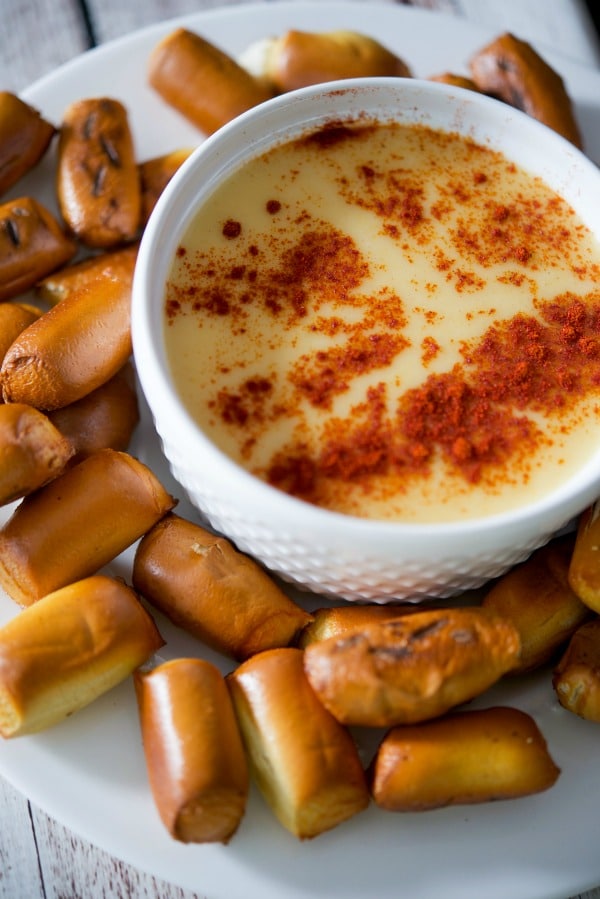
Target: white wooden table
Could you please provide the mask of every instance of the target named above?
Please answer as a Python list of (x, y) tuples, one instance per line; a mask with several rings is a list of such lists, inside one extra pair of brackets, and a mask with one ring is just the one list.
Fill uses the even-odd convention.
[[(134, 869), (93, 846), (56, 822), (0, 778), (0, 896), (9, 899), (109, 899), (125, 897), (129, 899), (192, 899), (200, 897)], [(41, 76), (89, 48), (153, 22), (206, 8), (229, 5), (240, 0), (27, 0), (0, 0), (0, 89), (19, 91)], [(411, 4), (465, 17), (499, 32), (509, 30), (540, 48), (549, 47), (585, 65), (600, 67), (600, 44), (584, 0), (414, 0)], [(600, 899), (600, 886), (585, 894), (585, 899)], [(565, 822), (566, 840), (569, 822)], [(358, 0), (367, 6), (369, 0)]]

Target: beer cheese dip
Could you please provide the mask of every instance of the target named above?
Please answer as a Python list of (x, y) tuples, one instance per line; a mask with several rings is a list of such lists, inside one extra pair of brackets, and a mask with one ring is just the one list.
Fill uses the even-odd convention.
[(304, 137), (276, 147), (237, 170), (205, 200), (177, 247), (166, 289), (164, 308), (165, 340), (172, 376), (185, 406), (211, 440), (242, 467), (272, 485), (309, 503), (360, 517), (417, 522), (439, 522), (494, 515), (534, 501), (570, 477), (597, 451), (600, 429), (600, 247), (583, 222), (559, 195), (497, 152), (457, 135), (414, 125), (332, 123)]

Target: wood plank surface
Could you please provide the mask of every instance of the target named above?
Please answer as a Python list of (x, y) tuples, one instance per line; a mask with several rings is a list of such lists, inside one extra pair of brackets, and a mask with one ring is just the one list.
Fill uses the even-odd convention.
[(79, 0), (29, 0), (25, 3), (20, 0), (2, 0), (0, 24), (0, 55), (1, 85), (3, 90), (20, 91), (31, 83), (91, 47)]
[[(0, 896), (4, 899), (205, 899), (204, 895), (186, 891), (134, 869), (95, 847), (55, 821), (0, 778)], [(249, 1), (243, 0), (70, 0), (2, 0), (0, 34), (0, 89), (18, 91), (92, 46), (128, 33), (145, 25), (187, 13)], [(583, 2), (575, 0), (416, 0), (415, 5), (469, 18), (473, 21), (496, 28), (517, 30), (522, 38), (560, 50), (585, 64), (600, 65), (600, 48)], [(586, 893), (584, 899), (600, 899), (599, 888)], [(354, 0), (367, 6), (370, 0)], [(376, 0), (391, 3), (395, 0)]]
[(0, 829), (0, 896), (5, 897), (37, 897), (43, 895), (43, 879), (38, 862), (36, 838), (32, 818), (32, 809), (24, 796), (13, 789), (0, 778), (0, 819), (3, 825)]
[[(108, 899), (173, 899), (205, 899), (200, 896), (146, 874), (124, 863), (90, 844), (40, 811), (34, 809), (32, 815), (39, 857), (39, 866), (43, 876), (44, 888), (44, 899)], [(37, 893), (23, 893), (23, 899), (36, 897)], [(11, 896), (19, 895), (11, 892)]]
[[(137, 28), (176, 16), (252, 0), (142, 0), (133, 3), (122, 0), (86, 0), (86, 7), (78, 0), (2, 0), (2, 25), (0, 29), (0, 58), (3, 90), (20, 91), (36, 80), (90, 47), (94, 42), (101, 43), (128, 33)], [(519, 35), (525, 39), (572, 54), (580, 63), (600, 65), (600, 47), (584, 3), (573, 0), (573, 15), (568, 17), (552, 15), (553, 7), (564, 7), (568, 0), (487, 0), (415, 0), (411, 5), (463, 16), (481, 24), (506, 29), (514, 28), (515, 12), (518, 6)], [(367, 5), (370, 0), (353, 0)], [(395, 0), (376, 0), (391, 3)]]

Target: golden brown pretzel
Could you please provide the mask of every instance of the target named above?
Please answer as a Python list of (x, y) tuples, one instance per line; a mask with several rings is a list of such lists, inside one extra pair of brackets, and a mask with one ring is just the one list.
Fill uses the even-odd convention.
[(320, 700), (338, 720), (347, 725), (384, 727), (422, 721), (442, 714), (481, 693), (517, 664), (521, 642), (516, 628), (509, 622), (482, 609), (474, 607), (425, 611), (370, 625), (341, 637), (335, 637), (309, 645), (304, 651), (306, 676)]
[(66, 109), (61, 127), (58, 145), (57, 194), (61, 213), (71, 232), (82, 242), (90, 247), (107, 248), (132, 240), (137, 234), (140, 223), (141, 193), (134, 146), (126, 108), (118, 101), (108, 96), (75, 101)]
[(377, 805), (390, 811), (411, 812), (459, 804), (468, 804), (520, 797), (546, 790), (556, 782), (560, 771), (549, 754), (546, 742), (535, 722), (528, 714), (514, 708), (496, 707), (490, 709), (456, 712), (432, 721), (394, 728), (386, 735), (380, 745), (370, 770), (372, 794)]
[(338, 825), (366, 807), (369, 801), (365, 775), (352, 737), (324, 708), (309, 685), (303, 670), (302, 649), (282, 648), (265, 651), (254, 656), (228, 675), (227, 680), (256, 782), (281, 824), (300, 839), (312, 838)]
[(428, 80), (456, 87), (460, 87), (464, 89), (479, 92), (479, 89), (473, 80), (465, 76), (454, 74), (449, 72), (445, 72), (436, 75), (430, 76)]
[(68, 439), (62, 435), (45, 415), (32, 407), (21, 404), (1, 404), (0, 409), (0, 505), (6, 504), (22, 497), (40, 487), (60, 474), (74, 454), (74, 448)]
[(93, 281), (105, 279), (114, 279), (119, 281), (124, 285), (131, 286), (139, 246), (138, 242), (125, 247), (100, 253), (59, 269), (36, 284), (36, 291), (40, 298), (53, 305), (63, 300), (80, 289), (88, 287)]
[(532, 670), (551, 660), (559, 648), (567, 642), (573, 633), (591, 614), (589, 609), (577, 596), (568, 583), (568, 573), (574, 542), (573, 536), (569, 535), (552, 541), (534, 553), (529, 559), (512, 569), (494, 584), (483, 600), (483, 607), (511, 621), (519, 631), (521, 642), (520, 661), (511, 673), (521, 673)]
[(46, 596), (33, 606), (21, 612), (0, 630), (0, 734), (6, 738), (36, 732), (54, 725), (85, 706), (123, 680), (165, 643), (154, 622), (131, 589), (121, 581), (100, 574), (69, 585)]
[(182, 148), (160, 156), (151, 158), (139, 164), (139, 168), (142, 197), (142, 206), (141, 221), (142, 227), (146, 224), (160, 195), (174, 174), (192, 152), (192, 148)]
[(32, 306), (13, 302), (0, 303), (0, 366), (5, 355), (11, 345), (21, 332), (38, 318), (40, 314), (40, 310), (36, 309)]
[(30, 605), (48, 593), (98, 571), (134, 542), (175, 505), (175, 500), (169, 495), (149, 468), (128, 454), (109, 450), (102, 450), (88, 457), (21, 501), (10, 518), (0, 530), (0, 583), (11, 597), (22, 605)]
[(563, 707), (581, 717), (591, 721), (600, 722), (600, 619), (596, 617), (581, 626), (572, 637), (566, 650), (555, 670), (553, 677), (553, 684), (558, 700)]
[(87, 286), (76, 291), (42, 315), (19, 335), (6, 353), (0, 369), (0, 384), (5, 402), (24, 402), (46, 411), (63, 407), (77, 401), (108, 381), (126, 364), (132, 352), (130, 321), (131, 285), (124, 279), (105, 277), (95, 279)]
[(31, 197), (22, 197), (0, 205), (0, 301), (15, 297), (31, 288), (41, 279), (70, 260), (76, 252), (76, 245), (63, 231), (55, 217), (41, 204)]
[(600, 613), (600, 501), (597, 501), (580, 515), (574, 548), (569, 567), (568, 578), (571, 587), (580, 599), (591, 609), (596, 613)]
[(38, 111), (11, 92), (0, 90), (0, 195), (13, 185), (42, 158), (49, 146), (56, 129), (52, 124), (44, 119)]
[(171, 836), (183, 843), (228, 842), (236, 831), (245, 812), (249, 786), (248, 767), (240, 733), (229, 693), (222, 675), (212, 663), (196, 658), (178, 658), (161, 664), (149, 672), (137, 671), (134, 676), (144, 750), (151, 789), (160, 817)]
[(124, 451), (128, 449), (133, 433), (139, 421), (139, 410), (132, 363), (128, 363), (107, 382), (81, 399), (69, 405), (48, 413), (48, 418), (63, 435), (69, 439), (74, 451), (70, 464), (76, 463), (101, 449), (110, 448), (115, 450)]
[(206, 134), (210, 134), (241, 113), (271, 97), (273, 93), (238, 64), (234, 59), (199, 35), (183, 28), (178, 28), (158, 43), (151, 53), (148, 68), (148, 81), (165, 101)]
[(312, 643), (335, 636), (339, 637), (374, 623), (421, 611), (418, 606), (394, 604), (368, 605), (350, 603), (342, 606), (331, 606), (318, 608), (312, 612), (313, 620), (305, 626), (299, 636), (297, 643), (301, 648), (305, 648)]
[(481, 92), (493, 95), (514, 106), (558, 132), (578, 147), (582, 147), (582, 139), (571, 101), (562, 78), (529, 44), (508, 33), (504, 33), (476, 53), (470, 60), (471, 77)]
[(327, 82), (334, 80), (371, 76), (410, 77), (411, 73), (405, 62), (377, 41), (364, 34), (348, 30), (341, 30), (319, 33), (290, 30), (280, 37), (270, 40), (266, 46), (262, 75), (281, 93), (309, 85)]
[(143, 537), (137, 548), (133, 568), (133, 584), (145, 598), (176, 624), (224, 654), (240, 660), (266, 649), (289, 644), (304, 625), (311, 621), (311, 615), (287, 597), (277, 585), (256, 562), (236, 550), (230, 542), (174, 514), (168, 514)]

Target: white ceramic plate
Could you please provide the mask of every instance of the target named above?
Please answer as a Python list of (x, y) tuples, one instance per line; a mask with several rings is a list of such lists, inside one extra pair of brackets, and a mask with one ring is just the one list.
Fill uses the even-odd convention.
[[(556, 786), (544, 794), (520, 800), (407, 815), (386, 814), (373, 807), (342, 826), (310, 842), (299, 843), (278, 825), (258, 794), (253, 793), (245, 820), (229, 846), (182, 846), (169, 838), (158, 819), (147, 784), (132, 684), (129, 680), (61, 725), (43, 734), (0, 744), (0, 773), (51, 815), (102, 848), (132, 864), (211, 899), (350, 899), (406, 897), (413, 899), (561, 899), (599, 884), (598, 815), (600, 791), (597, 762), (600, 728), (570, 715), (556, 704), (548, 670), (526, 679), (504, 681), (473, 705), (513, 704), (535, 716), (563, 773)], [(253, 41), (295, 27), (306, 30), (348, 28), (366, 32), (390, 46), (409, 63), (415, 75), (426, 76), (449, 69), (465, 73), (468, 56), (495, 35), (458, 19), (401, 7), (321, 2), (241, 6), (167, 22), (92, 51), (32, 86), (25, 97), (58, 123), (67, 104), (77, 98), (108, 93), (119, 97), (128, 106), (140, 160), (198, 140), (198, 134), (160, 101), (145, 84), (145, 67), (149, 52), (162, 35), (182, 23), (238, 55)], [(600, 74), (548, 55), (549, 61), (560, 70), (575, 101), (589, 155), (600, 161)], [(172, 483), (146, 412), (131, 451), (149, 464), (177, 496), (182, 492)], [(228, 664), (157, 616), (167, 644), (160, 658), (201, 654), (226, 668)], [(18, 191), (31, 191), (52, 203), (51, 158)], [(110, 570), (128, 578), (132, 559), (131, 550), (119, 558)], [(15, 603), (0, 593), (0, 625), (16, 613)], [(360, 735), (365, 761), (373, 747), (373, 736)], [(192, 510), (182, 498), (178, 512), (192, 516)], [(3, 509), (0, 520), (5, 520), (11, 509)]]

